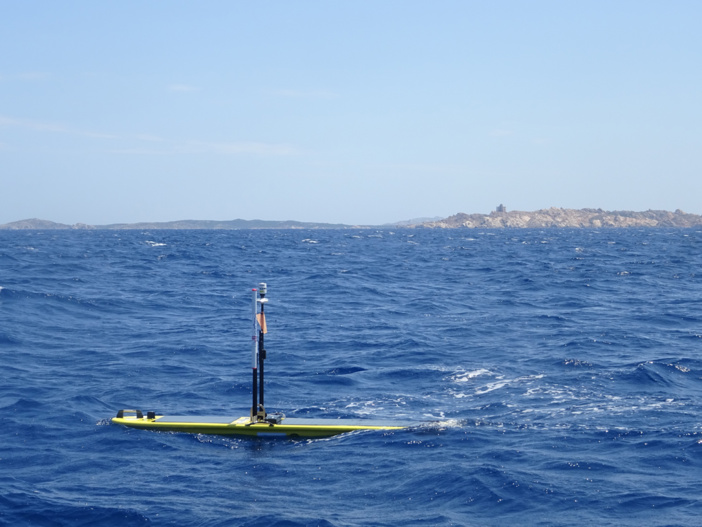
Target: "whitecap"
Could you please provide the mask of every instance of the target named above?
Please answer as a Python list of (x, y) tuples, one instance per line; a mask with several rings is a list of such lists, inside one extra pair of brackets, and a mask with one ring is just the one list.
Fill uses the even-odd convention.
[(453, 428), (458, 428), (462, 426), (462, 421), (457, 419), (444, 419), (427, 423), (423, 423), (420, 428), (427, 429), (438, 429)]
[(509, 384), (509, 381), (498, 381), (493, 383), (489, 383), (482, 388), (476, 389), (475, 393), (481, 395), (504, 387)]
[(445, 419), (445, 415), (443, 411), (439, 411), (439, 416), (436, 416), (430, 413), (425, 413), (421, 415), (424, 417), (426, 417), (432, 419)]
[(481, 375), (489, 374), (490, 373), (487, 369), (481, 368), (480, 369), (459, 374), (455, 375), (452, 379), (452, 381), (457, 382), (467, 382), (472, 379)]

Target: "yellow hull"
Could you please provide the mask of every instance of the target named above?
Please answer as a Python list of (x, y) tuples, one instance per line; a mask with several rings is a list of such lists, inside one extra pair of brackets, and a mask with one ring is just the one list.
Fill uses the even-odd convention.
[(131, 411), (121, 411), (118, 417), (112, 418), (113, 423), (133, 428), (156, 431), (181, 432), (199, 434), (228, 435), (263, 437), (326, 437), (358, 430), (398, 430), (408, 427), (409, 423), (386, 423), (367, 420), (282, 418), (278, 423), (258, 422), (252, 423), (250, 417), (234, 418), (230, 417), (196, 416), (142, 416), (141, 412)]

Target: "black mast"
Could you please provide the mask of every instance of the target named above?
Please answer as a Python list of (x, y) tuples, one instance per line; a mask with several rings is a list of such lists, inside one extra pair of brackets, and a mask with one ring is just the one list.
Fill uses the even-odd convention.
[(264, 300), (267, 293), (267, 287), (265, 283), (261, 283), (259, 292), (261, 309), (260, 314), (261, 316), (259, 326), (258, 353), (259, 386), (259, 413), (261, 413), (264, 420), (266, 416), (264, 404), (264, 361), (266, 358), (266, 352), (264, 346), (265, 319), (264, 312), (265, 302)]
[[(264, 306), (267, 301), (266, 295), (268, 286), (264, 283), (259, 283), (259, 289), (252, 289), (253, 299), (253, 324), (252, 333), (253, 349), (252, 372), (252, 405), (250, 414), (251, 422), (258, 422), (266, 419), (266, 413), (264, 405), (264, 362), (266, 354), (264, 347), (264, 335), (266, 332), (266, 326), (264, 310)], [(258, 307), (260, 303), (260, 314)]]

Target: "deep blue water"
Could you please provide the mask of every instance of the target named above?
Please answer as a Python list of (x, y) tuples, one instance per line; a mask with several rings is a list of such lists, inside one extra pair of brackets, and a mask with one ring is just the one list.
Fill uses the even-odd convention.
[[(393, 231), (0, 231), (0, 524), (7, 525), (323, 525), (640, 525), (700, 525), (702, 501), (702, 232), (696, 230), (399, 230)], [(109, 423), (119, 408), (137, 408), (170, 414), (247, 415), (250, 402), (250, 289), (262, 280), (269, 284), (266, 407), (296, 417), (400, 418), (418, 421), (417, 427), (394, 432), (359, 432), (321, 440), (246, 439), (137, 431)]]

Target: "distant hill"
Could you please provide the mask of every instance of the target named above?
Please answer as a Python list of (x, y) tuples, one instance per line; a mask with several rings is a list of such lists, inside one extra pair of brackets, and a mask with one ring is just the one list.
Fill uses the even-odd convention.
[(387, 224), (384, 226), (397, 227), (410, 227), (426, 223), (439, 221), (442, 219), (439, 215), (435, 217), (426, 217), (416, 218), (408, 220), (397, 222), (391, 224)]
[(16, 230), (27, 229), (47, 230), (74, 229), (141, 230), (174, 229), (195, 230), (195, 229), (224, 230), (255, 229), (333, 229), (360, 228), (364, 226), (293, 221), (247, 220), (240, 219), (224, 221), (206, 220), (185, 220), (166, 222), (153, 222), (125, 223), (102, 225), (87, 225), (82, 223), (71, 225), (63, 224), (45, 220), (35, 219), (28, 219), (0, 225), (0, 229)]
[(686, 213), (680, 210), (674, 212), (650, 210), (644, 212), (622, 211), (605, 211), (601, 209), (573, 209), (551, 208), (532, 212), (516, 211), (507, 212), (502, 206), (489, 214), (471, 214), (459, 213), (442, 220), (422, 223), (419, 227), (430, 228), (612, 228), (637, 227), (687, 227), (702, 226), (702, 216)]
[(0, 229), (19, 230), (27, 230), (31, 229), (42, 230), (77, 229), (82, 228), (92, 228), (91, 226), (80, 224), (72, 225), (68, 225), (40, 219), (28, 219), (0, 225)]
[(292, 220), (283, 221), (267, 220), (250, 220), (237, 219), (224, 221), (208, 220), (185, 220), (166, 222), (158, 222), (126, 223), (97, 226), (94, 228), (103, 229), (197, 229), (220, 230), (259, 229), (336, 229), (358, 227), (350, 225), (294, 221)]
[(611, 228), (634, 227), (687, 227), (702, 226), (702, 216), (686, 213), (680, 210), (674, 212), (651, 210), (642, 212), (624, 211), (605, 211), (601, 209), (574, 209), (552, 208), (530, 212), (518, 211), (508, 211), (501, 205), (497, 210), (487, 214), (473, 214), (459, 213), (444, 219), (436, 218), (420, 218), (377, 226), (321, 223), (292, 221), (254, 220), (235, 219), (226, 221), (206, 220), (185, 220), (166, 222), (123, 223), (104, 225), (89, 225), (81, 223), (70, 225), (37, 219), (28, 219), (0, 225), (0, 229), (12, 230), (29, 229), (43, 230), (76, 229), (141, 230), (174, 229), (192, 230), (197, 229), (221, 230), (262, 229), (338, 229), (437, 228)]

